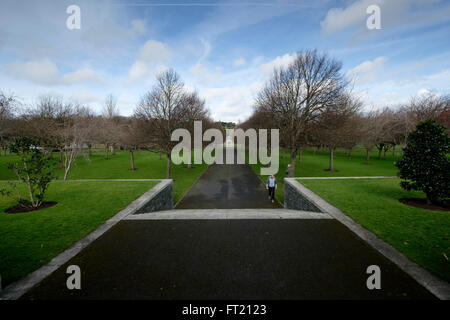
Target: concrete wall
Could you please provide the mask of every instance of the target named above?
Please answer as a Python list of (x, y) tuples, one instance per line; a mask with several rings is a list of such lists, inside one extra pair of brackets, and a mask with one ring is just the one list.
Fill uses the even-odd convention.
[(145, 198), (144, 203), (134, 214), (139, 214), (152, 212), (157, 211), (165, 210), (169, 210), (173, 209), (173, 180), (169, 179), (164, 179), (157, 185), (150, 190)]
[(324, 212), (318, 207), (314, 203), (308, 196), (304, 191), (304, 187), (294, 178), (284, 178), (284, 206), (286, 209), (290, 209), (306, 211), (319, 212)]

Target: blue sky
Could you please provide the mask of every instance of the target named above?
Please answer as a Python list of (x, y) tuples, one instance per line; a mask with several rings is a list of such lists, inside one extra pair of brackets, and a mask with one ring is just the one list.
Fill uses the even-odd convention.
[[(2, 0), (0, 4), (0, 89), (13, 92), (26, 104), (34, 103), (39, 95), (51, 93), (89, 105), (100, 112), (105, 96), (112, 92), (118, 99), (121, 114), (130, 115), (143, 94), (152, 87), (156, 73), (172, 66), (181, 76), (188, 88), (197, 90), (204, 99), (215, 120), (230, 121), (244, 120), (251, 114), (253, 100), (269, 77), (274, 67), (288, 64), (298, 51), (316, 48), (343, 62), (343, 73), (354, 79), (354, 92), (363, 99), (367, 110), (405, 102), (413, 95), (431, 91), (450, 94), (450, 0), (376, 0), (336, 1), (319, 0), (311, 1), (176, 1), (78, 1), (44, 0), (38, 1)], [(69, 30), (66, 26), (66, 8), (73, 4), (81, 8), (81, 30)], [(368, 30), (366, 7), (377, 4), (381, 11), (381, 30)]]

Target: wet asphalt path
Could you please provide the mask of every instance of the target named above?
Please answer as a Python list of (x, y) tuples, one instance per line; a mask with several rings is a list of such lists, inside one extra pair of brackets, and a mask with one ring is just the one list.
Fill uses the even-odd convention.
[(273, 204), (268, 197), (268, 193), (263, 183), (248, 164), (213, 164), (207, 169), (176, 206), (176, 209), (217, 209), (272, 208), (279, 208), (280, 204), (276, 201)]
[(276, 200), (274, 204), (269, 200), (267, 191), (264, 185), (248, 164), (214, 164), (208, 167), (208, 168), (181, 200), (177, 205), (175, 209), (235, 209), (258, 208), (279, 208), (280, 205)]
[[(213, 219), (153, 220), (123, 220), (24, 295), (23, 299), (256, 299), (434, 299), (433, 295), (400, 269), (335, 219), (260, 219)], [(215, 208), (271, 208), (279, 205), (270, 203), (264, 186), (248, 165), (211, 165), (195, 184), (178, 205), (177, 209), (210, 209), (212, 214)], [(81, 269), (81, 290), (68, 290), (66, 286), (67, 277), (66, 270), (69, 265), (78, 265)], [(369, 290), (366, 285), (367, 277), (366, 270), (369, 265), (378, 265), (381, 270), (381, 290)]]
[[(336, 220), (307, 219), (303, 220), (159, 220), (122, 221), (25, 295), (24, 299), (329, 299), (432, 299), (432, 295), (391, 262), (369, 246)], [(70, 290), (66, 289), (67, 265), (79, 265), (82, 273), (81, 290)], [(367, 267), (373, 264), (381, 267), (381, 290), (370, 290), (366, 288)]]

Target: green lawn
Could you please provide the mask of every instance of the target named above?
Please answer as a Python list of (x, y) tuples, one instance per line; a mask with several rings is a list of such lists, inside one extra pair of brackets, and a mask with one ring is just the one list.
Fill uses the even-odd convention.
[(426, 197), (420, 192), (408, 192), (400, 188), (398, 179), (368, 179), (364, 180), (298, 180), (304, 185), (335, 206), (363, 226), (368, 229), (403, 253), (412, 260), (450, 282), (450, 262), (446, 259), (445, 255), (450, 258), (450, 212), (426, 210), (408, 206), (401, 203), (397, 200), (404, 197)]
[[(338, 172), (331, 172), (325, 171), (329, 166), (329, 154), (327, 150), (314, 151), (313, 149), (304, 150), (302, 161), (300, 162), (297, 155), (295, 174), (296, 177), (333, 177), (356, 176), (395, 176), (398, 170), (393, 163), (400, 157), (400, 153), (397, 149), (395, 156), (390, 152), (386, 153), (386, 158), (379, 160), (376, 157), (378, 152), (372, 151), (371, 158), (369, 166), (365, 164), (365, 150), (362, 148), (356, 148), (351, 157), (347, 156), (343, 150), (337, 149), (334, 161), (334, 167)], [(284, 201), (284, 186), (283, 181), (286, 169), (289, 162), (289, 154), (285, 151), (280, 151), (280, 165), (278, 174), (276, 176), (278, 183), (278, 188), (276, 192), (276, 198), (282, 202)], [(250, 165), (256, 173), (266, 182), (267, 176), (260, 176), (260, 164)]]
[[(0, 271), (3, 287), (41, 266), (119, 211), (159, 182), (119, 182), (107, 181), (103, 182), (71, 181), (78, 179), (158, 179), (165, 178), (166, 162), (166, 157), (153, 152), (141, 151), (135, 153), (135, 165), (138, 170), (130, 171), (130, 157), (129, 152), (119, 151), (114, 155), (109, 154), (109, 159), (105, 161), (103, 150), (99, 149), (94, 151), (89, 160), (81, 156), (76, 161), (69, 175), (69, 181), (57, 181), (51, 183), (45, 201), (57, 201), (59, 205), (29, 213), (7, 214), (3, 211), (9, 207), (15, 205), (14, 200), (10, 198), (0, 197)], [(172, 177), (174, 181), (174, 198), (175, 204), (206, 168), (207, 164), (195, 165), (190, 169), (183, 165), (172, 165)], [(15, 156), (9, 155), (0, 157), (0, 181), (0, 189), (8, 186), (6, 180), (12, 180), (16, 179), (13, 173), (7, 169), (5, 163), (17, 160)], [(62, 169), (56, 170), (58, 179), (62, 179), (64, 173)], [(19, 184), (21, 192), (25, 192), (24, 185)], [(55, 153), (53, 157), (57, 158), (59, 154)]]
[[(92, 156), (88, 160), (82, 156), (77, 159), (69, 174), (68, 179), (158, 179), (165, 178), (166, 166), (166, 158), (163, 154), (161, 161), (158, 153), (146, 151), (140, 151), (135, 153), (135, 165), (138, 170), (134, 171), (130, 171), (130, 157), (129, 152), (119, 151), (114, 155), (110, 154), (108, 160), (104, 159), (103, 150), (99, 149), (93, 152)], [(172, 177), (174, 180), (174, 201), (177, 202), (187, 190), (206, 168), (207, 164), (197, 165), (193, 164), (191, 169), (187, 169), (185, 165), (172, 165)], [(10, 162), (17, 158), (13, 156), (4, 156), (0, 158), (0, 180), (16, 179), (13, 173), (5, 167), (5, 163)], [(61, 169), (57, 170), (58, 178), (62, 179), (64, 173)], [(53, 157), (57, 158), (59, 154), (55, 153)]]
[[(3, 287), (33, 271), (49, 261), (55, 256), (86, 235), (126, 206), (135, 199), (158, 183), (153, 181), (137, 182), (78, 182), (72, 181), (62, 182), (58, 181), (50, 183), (46, 201), (55, 201), (59, 203), (52, 207), (32, 212), (16, 214), (8, 214), (4, 212), (7, 208), (16, 204), (14, 200), (6, 197), (0, 197), (0, 271)], [(0, 182), (0, 188), (8, 187), (6, 182)], [(25, 188), (21, 184), (20, 190), (25, 193)]]

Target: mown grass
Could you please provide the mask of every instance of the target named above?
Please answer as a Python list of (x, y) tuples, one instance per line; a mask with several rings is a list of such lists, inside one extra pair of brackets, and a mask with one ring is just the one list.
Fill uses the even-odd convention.
[[(117, 151), (115, 155), (109, 155), (109, 159), (105, 160), (104, 154), (102, 149), (96, 149), (89, 158), (78, 157), (69, 174), (68, 179), (72, 180), (79, 179), (163, 179), (166, 175), (166, 156), (162, 155), (161, 159), (158, 153), (146, 151), (141, 151), (135, 152), (135, 167), (139, 169), (131, 172), (130, 156), (129, 152), (123, 151)], [(174, 201), (177, 202), (194, 182), (203, 172), (207, 166), (206, 164), (197, 165), (193, 163), (192, 168), (188, 169), (185, 165), (176, 165), (172, 164), (172, 177), (174, 180)], [(13, 173), (6, 168), (6, 163), (18, 159), (13, 156), (4, 156), (0, 158), (0, 180), (16, 179)], [(62, 179), (64, 175), (63, 169), (56, 170), (58, 179)], [(53, 158), (58, 159), (59, 155), (55, 153)]]
[(409, 192), (402, 189), (399, 185), (399, 179), (368, 179), (364, 180), (298, 180), (304, 185), (342, 211), (363, 226), (374, 233), (379, 237), (389, 243), (412, 260), (446, 280), (450, 281), (450, 227), (450, 216), (449, 212), (420, 209), (400, 203), (398, 199), (406, 197), (426, 197), (422, 192)]
[[(12, 198), (0, 197), (0, 270), (3, 286), (17, 280), (21, 277), (43, 265), (72, 244), (93, 230), (146, 191), (158, 183), (157, 181), (133, 182), (96, 181), (94, 182), (70, 180), (87, 179), (160, 179), (165, 178), (166, 168), (166, 157), (153, 152), (141, 151), (135, 153), (135, 166), (138, 170), (130, 171), (130, 152), (118, 151), (106, 160), (102, 149), (94, 150), (90, 158), (78, 157), (69, 175), (69, 181), (56, 181), (51, 183), (45, 201), (58, 201), (56, 206), (28, 213), (12, 214), (6, 214), (4, 210), (16, 204)], [(174, 202), (177, 202), (206, 168), (207, 164), (193, 165), (190, 169), (183, 165), (172, 165), (172, 177), (174, 181)], [(0, 189), (9, 187), (6, 180), (16, 180), (15, 175), (6, 167), (6, 163), (17, 161), (17, 157), (11, 155), (5, 156), (1, 155), (0, 160)], [(58, 179), (62, 179), (64, 174), (62, 168), (55, 171)], [(24, 185), (18, 183), (20, 191), (26, 199)], [(55, 153), (53, 158), (58, 159), (59, 154)]]
[[(371, 154), (370, 165), (365, 164), (365, 150), (362, 148), (356, 148), (350, 158), (343, 150), (337, 149), (334, 161), (334, 167), (337, 172), (330, 172), (325, 170), (329, 168), (329, 154), (328, 150), (320, 150), (310, 149), (303, 151), (302, 161), (300, 162), (297, 155), (295, 170), (295, 177), (334, 177), (357, 176), (395, 176), (398, 169), (394, 166), (394, 162), (399, 159), (401, 153), (397, 150), (394, 156), (391, 152), (387, 153), (385, 158), (377, 159), (377, 154), (374, 150)], [(288, 152), (284, 150), (280, 150), (280, 163), (279, 170), (276, 176), (278, 183), (278, 188), (276, 192), (276, 198), (283, 203), (284, 200), (284, 185), (283, 181), (288, 163), (290, 162)], [(252, 164), (251, 166), (256, 173), (266, 182), (267, 176), (260, 175), (260, 164)]]
[[(110, 181), (94, 182), (57, 181), (51, 183), (45, 201), (55, 201), (59, 203), (52, 207), (26, 213), (12, 214), (5, 213), (6, 209), (16, 204), (14, 199), (0, 196), (0, 271), (3, 287), (45, 264), (55, 256), (86, 235), (126, 206), (135, 199), (158, 183), (153, 181), (135, 182), (114, 182)], [(24, 185), (19, 185), (19, 191), (26, 197)], [(7, 182), (0, 182), (0, 189), (8, 186)]]

